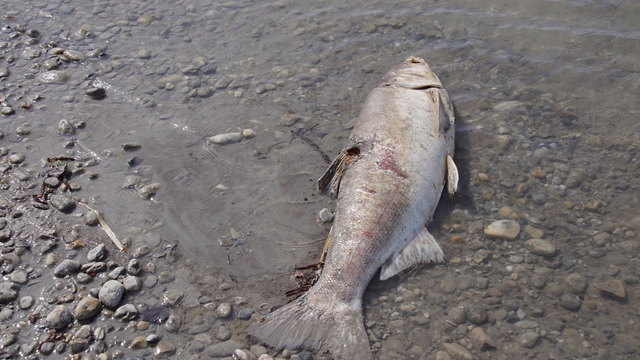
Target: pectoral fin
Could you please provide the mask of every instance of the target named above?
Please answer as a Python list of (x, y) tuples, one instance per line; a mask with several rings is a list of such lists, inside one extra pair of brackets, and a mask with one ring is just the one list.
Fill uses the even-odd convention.
[(458, 170), (454, 162), (453, 158), (449, 155), (447, 155), (446, 164), (447, 162), (447, 190), (450, 195), (454, 195), (457, 190), (459, 179), (459, 175)]
[(405, 248), (391, 256), (382, 267), (380, 279), (385, 280), (414, 265), (425, 263), (440, 263), (444, 261), (445, 257), (440, 247), (434, 238), (429, 232), (427, 228), (424, 228)]
[(357, 147), (352, 147), (342, 151), (333, 161), (328, 168), (325, 173), (318, 181), (318, 188), (323, 193), (329, 192), (332, 196), (336, 197), (338, 193), (341, 180), (349, 164), (350, 164), (357, 160), (360, 154), (360, 149)]

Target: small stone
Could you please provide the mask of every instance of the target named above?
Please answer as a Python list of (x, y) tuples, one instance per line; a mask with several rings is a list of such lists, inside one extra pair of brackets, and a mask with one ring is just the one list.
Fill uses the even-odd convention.
[(243, 320), (249, 320), (253, 314), (254, 313), (253, 309), (245, 308), (244, 309), (240, 309), (238, 312), (238, 319)]
[(216, 338), (220, 340), (225, 341), (231, 338), (232, 334), (230, 329), (228, 327), (224, 326), (219, 326), (216, 331), (215, 336)]
[(219, 304), (215, 311), (215, 313), (216, 317), (221, 318), (226, 318), (230, 316), (232, 312), (232, 307), (230, 303), (222, 303), (220, 304)]
[(123, 279), (123, 285), (125, 288), (126, 292), (129, 292), (136, 291), (140, 290), (142, 286), (142, 282), (140, 278), (136, 276), (128, 276)]
[(102, 303), (97, 299), (91, 296), (86, 296), (79, 301), (75, 308), (74, 313), (75, 317), (79, 320), (86, 320), (92, 317), (100, 312), (102, 308)]
[(87, 256), (87, 260), (92, 262), (96, 261), (100, 261), (104, 259), (107, 255), (106, 251), (106, 247), (104, 244), (100, 244), (88, 252)]
[(91, 88), (85, 91), (85, 94), (89, 97), (95, 100), (100, 100), (105, 98), (106, 96), (106, 91), (104, 88), (96, 87), (95, 88)]
[(125, 268), (122, 266), (118, 266), (108, 273), (108, 277), (115, 280), (116, 279), (125, 273)]
[(20, 125), (16, 127), (16, 134), (21, 136), (25, 136), (30, 134), (31, 130), (30, 126), (26, 124), (22, 125)]
[(44, 355), (48, 355), (52, 353), (54, 349), (55, 345), (53, 342), (45, 342), (41, 344), (39, 348), (40, 353)]
[(207, 138), (207, 142), (210, 143), (218, 145), (224, 145), (233, 143), (237, 143), (243, 139), (243, 134), (239, 132), (235, 132), (233, 133), (226, 133), (213, 136)]
[(468, 320), (474, 324), (479, 325), (485, 323), (488, 319), (488, 313), (479, 305), (473, 304), (465, 307), (465, 311), (467, 315)]
[(184, 295), (185, 294), (181, 291), (176, 289), (172, 289), (167, 291), (163, 294), (163, 298), (162, 301), (163, 305), (168, 306), (174, 307), (178, 305), (182, 299)]
[(69, 74), (63, 71), (56, 70), (47, 71), (42, 73), (38, 75), (38, 80), (44, 83), (53, 84), (51, 83), (57, 84), (61, 84), (66, 82), (70, 78)]
[(448, 319), (458, 325), (460, 325), (466, 323), (467, 319), (467, 315), (465, 309), (466, 308), (462, 306), (458, 306), (450, 310), (448, 315)]
[(11, 164), (18, 164), (22, 163), (25, 159), (25, 155), (23, 154), (13, 154), (9, 156), (8, 159)]
[(14, 300), (18, 297), (18, 290), (13, 286), (16, 286), (9, 282), (4, 282), (0, 283), (0, 304), (6, 304)]
[(596, 286), (600, 291), (602, 296), (613, 299), (619, 301), (624, 301), (627, 297), (625, 288), (623, 283), (619, 280), (613, 278), (609, 278), (598, 282)]
[(75, 127), (68, 120), (64, 119), (61, 119), (58, 125), (58, 133), (62, 135), (67, 135), (74, 134), (75, 132)]
[(69, 342), (69, 344), (70, 350), (72, 354), (77, 354), (83, 351), (88, 348), (88, 342), (85, 340), (78, 339), (74, 339)]
[(156, 193), (160, 188), (161, 184), (159, 183), (152, 183), (142, 187), (138, 190), (138, 194), (143, 198), (148, 199), (155, 195)]
[(443, 345), (444, 349), (453, 359), (458, 360), (473, 360), (473, 355), (461, 345), (456, 343), (444, 343)]
[[(137, 258), (141, 257), (139, 256), (135, 256), (134, 258), (129, 261), (126, 267), (126, 269), (127, 273), (131, 275), (135, 275), (139, 274), (141, 270), (139, 262)], [(144, 254), (140, 255), (143, 256)]]
[(132, 320), (133, 319), (138, 315), (138, 311), (136, 307), (132, 304), (125, 304), (117, 309), (114, 313), (114, 317), (118, 318), (124, 321)]
[(119, 282), (115, 280), (109, 280), (101, 287), (98, 296), (100, 300), (106, 307), (113, 308), (117, 306), (120, 302), (124, 296), (125, 290), (124, 286)]
[(522, 329), (534, 329), (539, 327), (539, 325), (536, 321), (526, 320), (522, 320), (515, 323), (515, 326)]
[(530, 239), (525, 242), (525, 246), (534, 254), (543, 256), (548, 257), (553, 257), (556, 253), (556, 249), (554, 245), (550, 241), (542, 239)]
[(132, 341), (129, 347), (129, 348), (134, 349), (136, 349), (147, 348), (149, 344), (148, 343), (145, 336), (136, 336)]
[(73, 50), (65, 50), (63, 53), (63, 55), (73, 61), (79, 61), (84, 60), (85, 57), (84, 54), (79, 51)]
[(74, 210), (76, 206), (76, 202), (72, 199), (65, 195), (54, 194), (49, 197), (49, 201), (50, 205), (59, 211), (64, 213), (68, 213)]
[(81, 263), (75, 260), (65, 259), (54, 269), (54, 276), (59, 277), (64, 277), (68, 275), (72, 275), (78, 273), (81, 267)]
[(488, 237), (495, 238), (499, 238), (504, 239), (511, 240), (515, 239), (518, 235), (520, 231), (520, 225), (516, 221), (510, 220), (499, 220), (493, 222), (484, 228), (484, 232)]
[(14, 270), (10, 275), (10, 279), (13, 283), (20, 284), (26, 284), (28, 281), (28, 275), (25, 271), (21, 270), (17, 269), (19, 270)]
[(520, 345), (526, 348), (531, 348), (535, 347), (539, 340), (540, 336), (536, 330), (528, 330), (520, 336)]
[(560, 298), (560, 305), (564, 308), (571, 311), (578, 311), (580, 308), (582, 304), (582, 300), (576, 295), (568, 293), (564, 293)]
[(178, 331), (181, 327), (182, 323), (182, 319), (176, 314), (172, 312), (169, 316), (164, 326), (166, 330), (170, 332), (174, 332)]
[(478, 349), (482, 351), (497, 349), (493, 342), (482, 328), (476, 326), (470, 333), (470, 339), (473, 346)]
[(538, 238), (536, 239), (542, 238), (545, 234), (544, 230), (542, 230), (527, 224), (524, 228), (525, 233), (526, 233), (533, 238)]
[(3, 115), (7, 115), (5, 116), (11, 115), (15, 113), (15, 110), (10, 106), (1, 106), (0, 109), (0, 113)]
[(574, 294), (579, 295), (583, 294), (586, 291), (588, 284), (587, 280), (581, 275), (577, 273), (569, 274), (565, 280), (565, 285), (568, 291)]
[(320, 210), (318, 214), (318, 218), (321, 223), (326, 223), (330, 222), (333, 218), (334, 214), (328, 209), (326, 208), (324, 208)]
[(204, 358), (223, 357), (227, 356), (231, 356), (236, 349), (240, 348), (240, 345), (232, 340), (228, 340), (226, 341), (209, 346), (203, 352)]
[(123, 143), (122, 146), (123, 151), (132, 151), (139, 150), (141, 147), (141, 145), (137, 143)]
[(46, 322), (48, 327), (60, 330), (64, 328), (71, 323), (74, 319), (72, 314), (66, 306), (62, 305), (56, 305), (53, 309), (46, 317)]
[(155, 356), (158, 358), (166, 358), (174, 354), (176, 350), (176, 348), (174, 344), (165, 340), (160, 340), (162, 341), (159, 341), (155, 348)]
[(33, 297), (31, 296), (23, 296), (25, 297), (21, 297), (19, 301), (19, 306), (22, 310), (26, 310), (30, 308), (34, 303), (35, 301)]
[(244, 129), (242, 132), (242, 137), (246, 139), (252, 138), (256, 136), (256, 132), (254, 130), (250, 129)]
[(257, 359), (255, 355), (249, 351), (241, 349), (236, 349), (234, 352), (234, 358), (240, 360), (255, 360)]

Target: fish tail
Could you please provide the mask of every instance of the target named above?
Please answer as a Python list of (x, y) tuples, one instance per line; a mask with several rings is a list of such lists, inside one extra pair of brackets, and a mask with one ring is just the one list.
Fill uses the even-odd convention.
[(360, 304), (353, 306), (346, 304), (326, 304), (330, 302), (329, 296), (321, 298), (322, 305), (314, 302), (314, 296), (306, 293), (294, 301), (265, 316), (248, 328), (248, 333), (256, 338), (278, 350), (285, 348), (292, 349), (298, 349), (302, 348), (316, 350), (329, 350), (335, 360), (372, 360), (373, 356), (370, 349), (368, 337), (363, 322), (363, 317)]

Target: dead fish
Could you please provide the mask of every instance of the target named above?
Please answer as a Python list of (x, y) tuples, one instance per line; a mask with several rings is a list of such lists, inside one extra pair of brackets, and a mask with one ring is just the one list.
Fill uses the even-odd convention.
[(338, 196), (327, 258), (320, 278), (309, 291), (291, 303), (265, 316), (248, 328), (249, 334), (277, 349), (287, 348), (291, 349), (300, 348), (328, 350), (335, 359), (350, 359), (365, 360), (373, 358), (363, 321), (362, 298), (368, 284), (377, 271), (382, 267), (380, 277), (383, 281), (416, 264), (444, 262), (444, 254), (425, 226), (431, 220), (445, 184), (449, 193), (455, 193), (458, 182), (458, 171), (453, 161), (454, 141), (454, 116), (452, 104), (440, 81), (423, 59), (410, 56), (406, 61), (385, 74), (380, 85), (370, 93), (353, 129), (347, 145), (329, 167), (326, 173), (318, 182), (320, 189)]

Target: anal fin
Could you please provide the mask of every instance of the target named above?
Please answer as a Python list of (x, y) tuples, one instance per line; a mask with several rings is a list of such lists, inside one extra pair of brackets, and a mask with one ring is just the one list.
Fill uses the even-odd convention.
[(381, 271), (380, 279), (385, 280), (414, 265), (425, 263), (440, 263), (444, 262), (445, 258), (444, 254), (434, 237), (430, 234), (427, 228), (424, 228), (405, 248), (400, 251), (393, 254), (384, 264)]
[(451, 155), (447, 155), (446, 163), (447, 165), (447, 190), (450, 195), (454, 195), (457, 191), (459, 179), (459, 175), (458, 170), (453, 159)]

